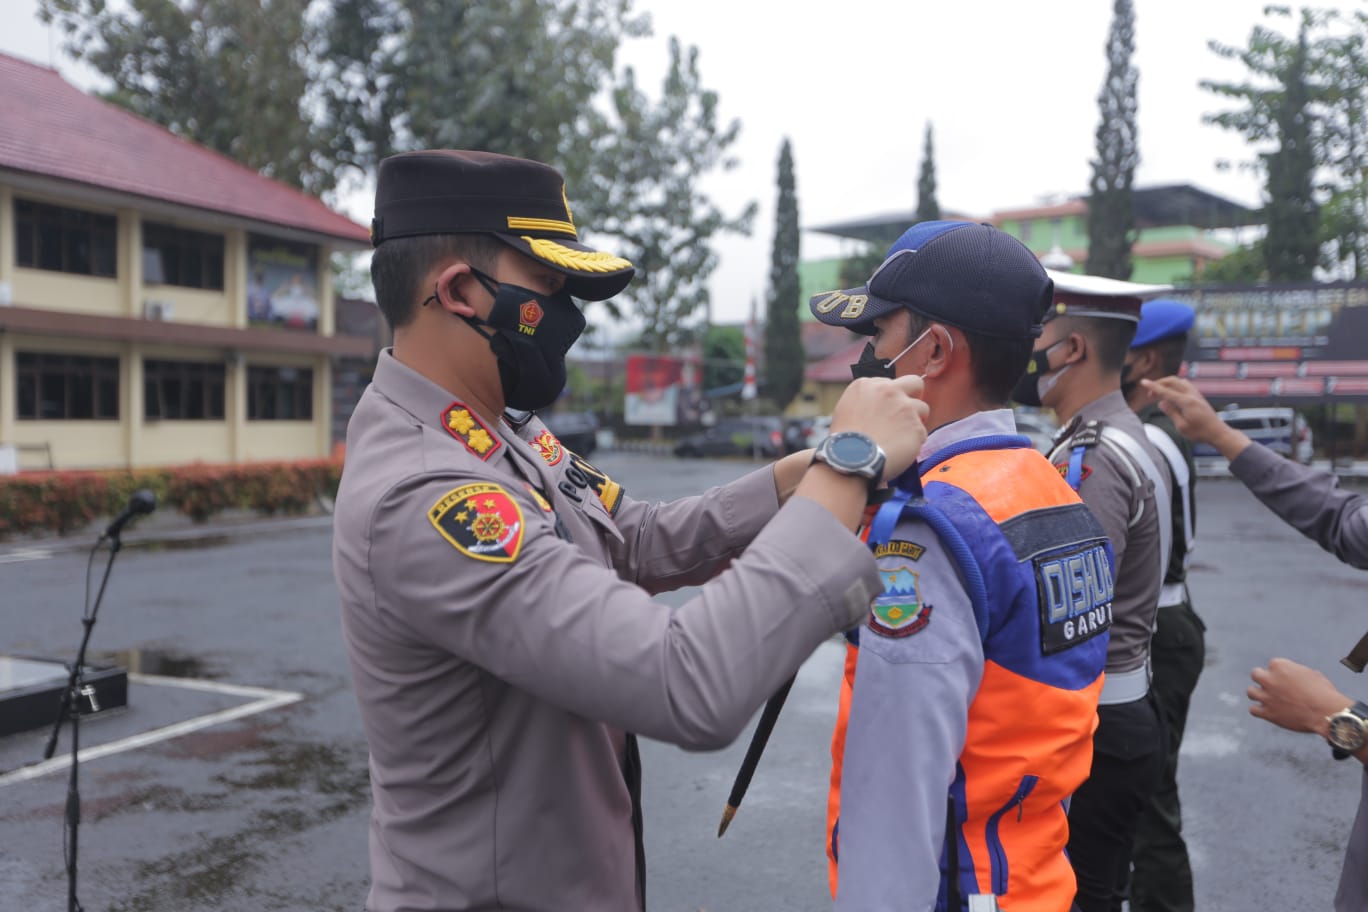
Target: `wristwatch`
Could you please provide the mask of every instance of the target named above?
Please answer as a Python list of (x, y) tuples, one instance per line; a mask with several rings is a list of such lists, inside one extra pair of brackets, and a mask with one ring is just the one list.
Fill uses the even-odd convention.
[(1335, 759), (1345, 759), (1368, 744), (1368, 703), (1358, 702), (1328, 717), (1329, 728), (1327, 738), (1332, 747), (1332, 753)]
[(824, 463), (837, 472), (865, 478), (871, 493), (881, 483), (886, 460), (885, 453), (869, 436), (858, 432), (840, 432), (824, 439), (816, 448), (812, 461)]

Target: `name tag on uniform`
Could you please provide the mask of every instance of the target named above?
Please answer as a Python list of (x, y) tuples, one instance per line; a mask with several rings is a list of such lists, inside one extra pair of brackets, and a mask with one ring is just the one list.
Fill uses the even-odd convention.
[(1102, 545), (1089, 545), (1066, 553), (1040, 557), (1033, 560), (1041, 618), (1041, 650), (1047, 656), (1072, 647), (1110, 630), (1114, 584), (1111, 564)]

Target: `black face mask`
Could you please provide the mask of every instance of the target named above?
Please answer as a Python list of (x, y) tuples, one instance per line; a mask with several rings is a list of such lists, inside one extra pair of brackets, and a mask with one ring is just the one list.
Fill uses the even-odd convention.
[(852, 378), (857, 379), (870, 377), (894, 379), (896, 372), (891, 360), (877, 358), (874, 353), (875, 349), (874, 344), (871, 342), (866, 344), (861, 354), (859, 361), (850, 365)]
[[(510, 408), (533, 411), (551, 405), (564, 389), (567, 378), (565, 360), (567, 352), (585, 328), (586, 319), (566, 291), (547, 296), (517, 285), (499, 282), (472, 268), (472, 274), (495, 298), (488, 320), (461, 315), (468, 324), (487, 340), (497, 359), (505, 404)], [(493, 332), (486, 332), (480, 326), (488, 326)]]
[(1033, 353), (1027, 367), (1026, 371), (1018, 381), (1010, 394), (1012, 401), (1025, 406), (1042, 407), (1042, 394), (1040, 390), (1040, 379), (1052, 370), (1048, 356), (1049, 351), (1066, 340), (1061, 340), (1044, 349)]

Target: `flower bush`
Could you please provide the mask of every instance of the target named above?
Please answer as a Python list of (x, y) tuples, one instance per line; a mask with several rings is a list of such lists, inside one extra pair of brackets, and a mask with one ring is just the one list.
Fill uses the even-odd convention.
[(304, 513), (320, 499), (335, 496), (343, 465), (337, 458), (305, 461), (217, 465), (195, 464), (187, 466), (140, 470), (74, 471), (40, 471), (0, 477), (0, 540), (17, 535), (52, 533), (64, 535), (84, 528), (97, 519), (118, 514), (134, 491), (147, 487), (156, 494), (160, 510), (175, 510), (200, 523), (232, 507), (253, 510), (266, 515)]

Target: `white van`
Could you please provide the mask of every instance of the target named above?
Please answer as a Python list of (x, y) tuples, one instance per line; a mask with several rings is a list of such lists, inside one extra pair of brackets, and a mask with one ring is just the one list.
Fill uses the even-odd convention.
[[(1279, 407), (1239, 408), (1231, 406), (1217, 413), (1227, 425), (1246, 434), (1255, 442), (1268, 447), (1275, 452), (1304, 464), (1310, 464), (1313, 457), (1313, 439), (1311, 430), (1304, 417), (1291, 408)], [(1219, 455), (1214, 448), (1204, 445), (1195, 445), (1194, 458), (1205, 460), (1219, 459)]]

